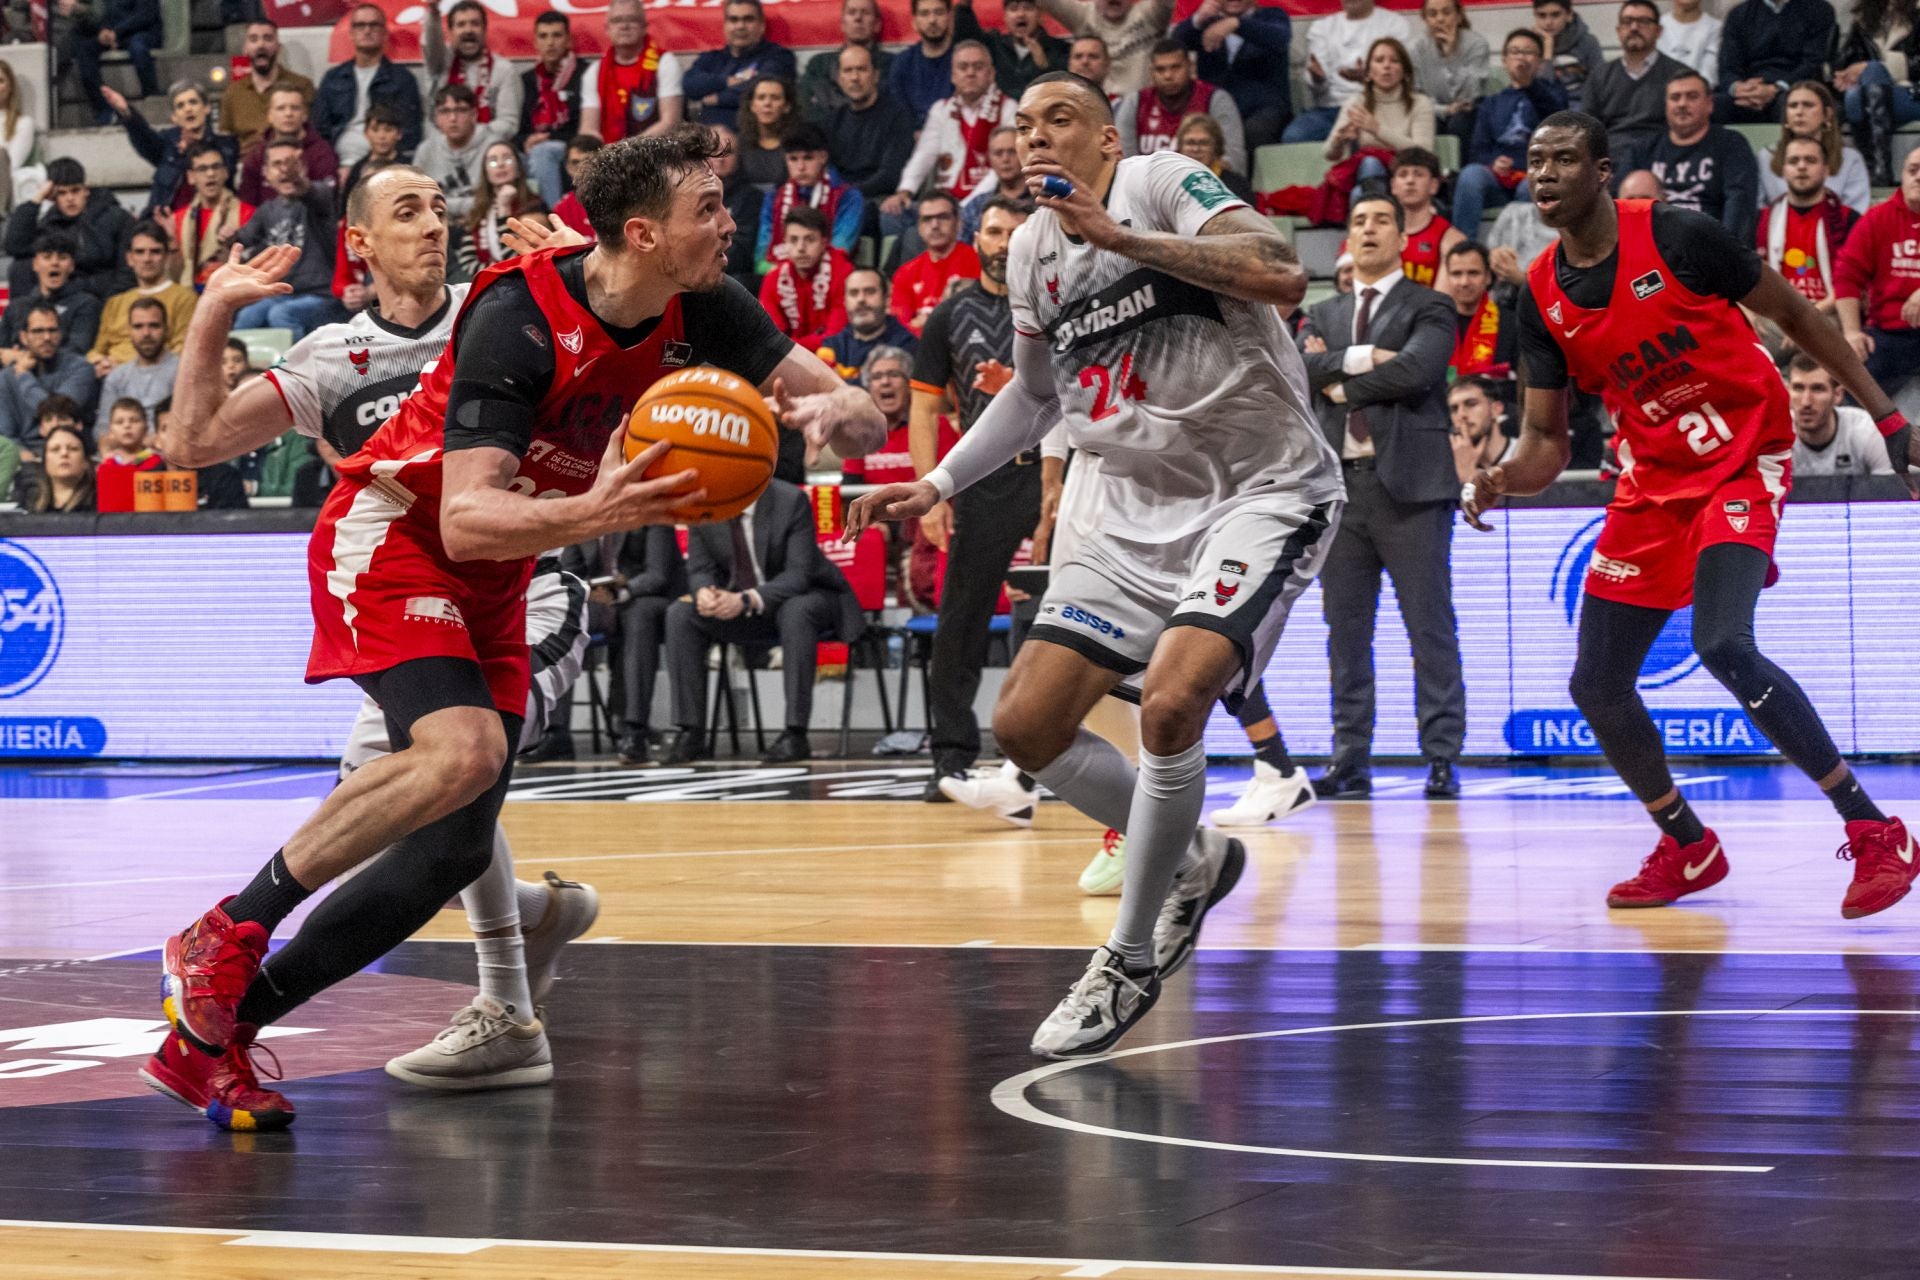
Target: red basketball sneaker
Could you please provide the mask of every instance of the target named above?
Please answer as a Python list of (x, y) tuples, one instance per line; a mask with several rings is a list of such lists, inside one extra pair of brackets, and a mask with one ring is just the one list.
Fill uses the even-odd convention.
[(1720, 882), (1729, 872), (1728, 862), (1716, 834), (1709, 828), (1699, 841), (1682, 847), (1673, 836), (1663, 834), (1654, 851), (1646, 857), (1636, 875), (1613, 886), (1608, 895), (1608, 906), (1614, 908), (1637, 908), (1665, 906), (1683, 896), (1703, 890)]
[(169, 1022), (194, 1045), (209, 1054), (219, 1055), (234, 1041), (237, 1009), (267, 950), (268, 932), (255, 922), (234, 923), (224, 910), (225, 899), (182, 933), (168, 939), (163, 950), (163, 1009)]
[(296, 1118), (293, 1106), (282, 1094), (262, 1087), (251, 1058), (257, 1048), (274, 1062), (270, 1079), (280, 1079), (280, 1067), (271, 1050), (255, 1044), (257, 1028), (244, 1024), (234, 1027), (232, 1046), (222, 1054), (208, 1056), (171, 1031), (139, 1073), (149, 1086), (188, 1105), (225, 1130), (260, 1131), (284, 1129)]
[(1896, 904), (1909, 893), (1920, 865), (1916, 860), (1914, 839), (1899, 818), (1882, 821), (1853, 821), (1846, 824), (1847, 843), (1842, 845), (1835, 856), (1855, 863), (1853, 879), (1840, 909), (1844, 918), (1854, 919), (1877, 913)]

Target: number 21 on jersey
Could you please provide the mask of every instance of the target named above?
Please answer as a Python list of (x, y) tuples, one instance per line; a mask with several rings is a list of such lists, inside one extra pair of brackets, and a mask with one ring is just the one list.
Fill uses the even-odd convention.
[(1122, 357), (1116, 368), (1103, 364), (1090, 365), (1082, 368), (1079, 374), (1079, 386), (1095, 391), (1094, 405), (1089, 415), (1090, 421), (1098, 421), (1119, 412), (1119, 400), (1143, 401), (1147, 392), (1146, 383), (1134, 373), (1132, 353), (1128, 353)]
[[(1683, 434), (1689, 446), (1697, 456), (1703, 456), (1721, 447), (1733, 439), (1733, 432), (1719, 412), (1709, 403), (1703, 403), (1698, 409), (1682, 415), (1674, 424), (1675, 429)], [(1651, 419), (1661, 415), (1658, 402), (1650, 402), (1642, 408)]]

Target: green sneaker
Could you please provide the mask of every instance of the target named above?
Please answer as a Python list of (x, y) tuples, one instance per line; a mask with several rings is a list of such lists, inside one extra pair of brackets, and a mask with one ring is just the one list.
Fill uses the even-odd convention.
[(1108, 829), (1102, 839), (1101, 846), (1078, 879), (1078, 886), (1088, 896), (1112, 896), (1120, 893), (1124, 877), (1126, 837), (1115, 830)]

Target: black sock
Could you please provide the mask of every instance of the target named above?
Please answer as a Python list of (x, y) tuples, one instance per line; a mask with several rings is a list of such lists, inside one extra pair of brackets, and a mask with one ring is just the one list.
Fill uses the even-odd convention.
[(1021, 771), (1017, 773), (1017, 782), (1021, 789), (1030, 792), (1036, 789), (1037, 784), (1035, 779), (1028, 773)]
[(301, 885), (287, 868), (283, 850), (276, 852), (244, 889), (227, 904), (225, 910), (234, 922), (253, 921), (265, 928), (269, 934), (314, 892)]
[(1855, 776), (1849, 771), (1845, 779), (1834, 787), (1825, 791), (1827, 797), (1843, 820), (1848, 822), (1861, 821), (1885, 822), (1886, 817), (1859, 785)]
[(1293, 771), (1294, 764), (1286, 748), (1282, 735), (1276, 733), (1273, 737), (1252, 744), (1255, 758), (1265, 763), (1283, 775)]
[(1664, 833), (1673, 837), (1682, 847), (1694, 844), (1705, 837), (1705, 828), (1682, 794), (1673, 805), (1648, 810), (1649, 814)]

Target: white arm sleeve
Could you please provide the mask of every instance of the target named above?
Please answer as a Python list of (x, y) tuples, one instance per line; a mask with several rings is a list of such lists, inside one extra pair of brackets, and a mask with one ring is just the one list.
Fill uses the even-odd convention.
[(986, 409), (926, 479), (936, 487), (943, 501), (967, 488), (1023, 452), (1037, 446), (1060, 420), (1061, 412), (1049, 366), (1049, 347), (1044, 339), (1016, 332), (1014, 344), (1015, 376), (991, 401)]
[(1041, 443), (1040, 447), (1043, 458), (1067, 459), (1072, 451), (1063, 419), (1051, 429)]

